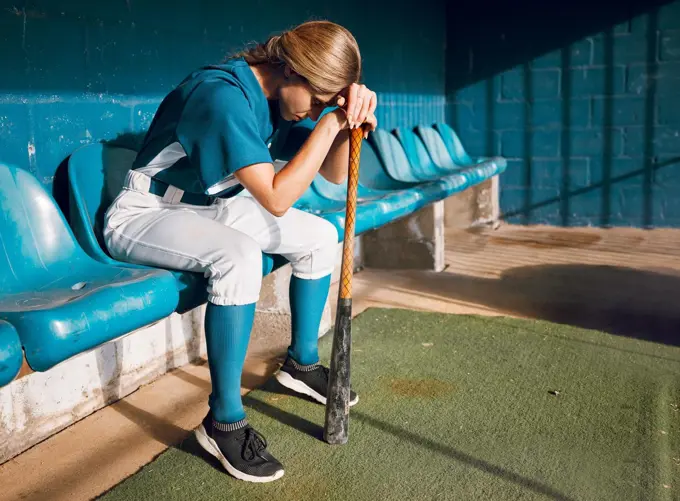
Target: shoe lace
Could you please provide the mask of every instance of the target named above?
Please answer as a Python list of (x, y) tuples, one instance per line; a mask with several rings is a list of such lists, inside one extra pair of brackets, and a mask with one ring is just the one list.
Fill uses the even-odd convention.
[(242, 458), (247, 461), (251, 461), (257, 457), (259, 453), (266, 449), (267, 443), (266, 438), (250, 427), (245, 428), (245, 439), (242, 451)]

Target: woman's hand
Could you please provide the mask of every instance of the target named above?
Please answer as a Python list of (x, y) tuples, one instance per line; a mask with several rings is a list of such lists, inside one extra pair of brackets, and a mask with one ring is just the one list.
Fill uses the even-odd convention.
[[(321, 122), (333, 120), (333, 127), (337, 127), (336, 132), (351, 128), (345, 110), (341, 108), (337, 108), (333, 112), (329, 113), (321, 119)], [(363, 125), (364, 129), (364, 138), (368, 137), (369, 132), (374, 131), (377, 127), (377, 118), (372, 114), (366, 118)]]
[(367, 124), (364, 128), (364, 137), (366, 138), (369, 132), (377, 129), (377, 120), (374, 114), (377, 104), (377, 98), (376, 93), (372, 91), (365, 86), (354, 83), (347, 88), (338, 96), (337, 105), (345, 111), (347, 124), (344, 128), (352, 129)]
[(377, 126), (377, 118), (372, 114), (371, 114), (365, 119), (363, 127), (364, 132), (363, 136), (365, 140), (368, 136), (369, 132), (374, 131), (376, 130)]

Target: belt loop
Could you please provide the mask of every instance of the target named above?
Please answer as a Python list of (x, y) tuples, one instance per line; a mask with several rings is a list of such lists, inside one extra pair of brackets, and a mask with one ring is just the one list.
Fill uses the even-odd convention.
[(174, 196), (173, 197), (173, 203), (175, 204), (179, 204), (181, 201), (185, 191), (178, 188), (174, 188), (176, 189), (176, 192)]
[(173, 186), (168, 186), (165, 193), (162, 198), (163, 203), (177, 204), (181, 199), (184, 193), (184, 191), (180, 189)]

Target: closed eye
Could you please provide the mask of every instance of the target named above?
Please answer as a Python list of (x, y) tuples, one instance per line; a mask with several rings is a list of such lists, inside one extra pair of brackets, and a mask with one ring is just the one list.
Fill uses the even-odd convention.
[(313, 98), (313, 106), (316, 106), (327, 107), (332, 105), (332, 99), (328, 102), (323, 101), (317, 98)]

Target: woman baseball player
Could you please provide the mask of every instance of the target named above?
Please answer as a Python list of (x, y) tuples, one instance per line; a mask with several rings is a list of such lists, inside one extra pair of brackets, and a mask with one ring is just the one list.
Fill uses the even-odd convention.
[[(338, 235), (333, 225), (321, 218), (291, 207), (309, 186), (318, 172), (334, 184), (346, 180), (349, 150), (349, 129), (368, 123), (367, 131), (375, 129), (376, 94), (358, 83), (361, 73), (361, 55), (355, 38), (344, 28), (329, 21), (307, 22), (227, 59), (224, 64), (204, 67), (188, 75), (161, 103), (123, 188), (107, 212), (104, 236), (110, 254), (118, 259), (152, 266), (205, 273), (208, 280), (208, 303), (204, 322), (212, 387), (208, 414), (196, 431), (197, 441), (237, 479), (267, 483), (283, 476), (283, 466), (267, 450), (267, 441), (248, 424), (240, 397), (241, 375), (262, 280), (262, 252), (281, 255), (293, 264), (290, 294), (292, 337), (287, 358), (276, 378), (285, 386), (325, 404), (329, 369), (320, 365), (317, 347), (319, 326), (335, 262)], [(306, 117), (316, 123), (306, 136), (294, 133)], [(275, 170), (273, 160), (288, 160), (280, 170)], [(351, 393), (352, 406), (359, 398)], [(334, 108), (321, 116), (326, 106)]]

